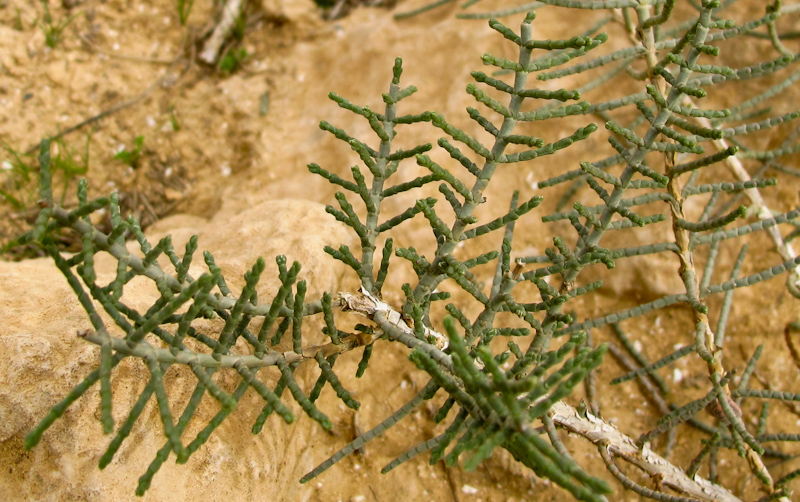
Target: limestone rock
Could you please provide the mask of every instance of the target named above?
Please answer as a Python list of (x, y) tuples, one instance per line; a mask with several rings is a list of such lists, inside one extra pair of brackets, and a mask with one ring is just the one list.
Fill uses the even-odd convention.
[[(0, 494), (15, 494), (14, 500), (131, 500), (138, 480), (165, 442), (157, 407), (150, 403), (113, 461), (103, 472), (96, 467), (112, 436), (103, 436), (99, 422), (97, 386), (80, 399), (45, 433), (39, 445), (30, 452), (22, 448), (24, 437), (37, 422), (99, 363), (99, 349), (78, 339), (75, 331), (91, 327), (85, 313), (59, 271), (48, 258), (16, 263), (0, 262), (0, 304), (4, 305), (4, 319), (0, 334), (4, 355), (0, 360), (0, 466)], [(144, 500), (186, 500), (204, 492), (203, 500), (307, 500), (311, 491), (296, 481), (312, 467), (312, 456), (302, 454), (315, 446), (309, 435), (321, 433), (319, 426), (307, 417), (288, 427), (273, 415), (257, 437), (249, 431), (264, 403), (249, 390), (236, 410), (184, 467), (175, 464), (173, 454), (158, 473)], [(200, 247), (192, 275), (203, 271), (201, 250), (211, 250), (235, 294), (243, 284), (242, 277), (260, 255), (269, 263), (258, 292), (264, 300), (277, 286), (275, 254), (286, 254), (289, 261), (298, 260), (304, 265), (300, 277), (309, 281), (308, 301), (318, 298), (323, 291), (336, 291), (343, 268), (323, 252), (323, 246), (350, 242), (349, 233), (317, 204), (298, 200), (269, 201), (235, 215), (223, 212), (210, 222), (197, 218), (178, 216), (162, 221), (148, 234), (153, 242), (169, 231), (179, 251), (193, 233), (199, 234)], [(129, 359), (119, 364), (112, 374), (113, 406), (116, 433), (150, 376), (142, 362)], [(170, 368), (164, 377), (176, 418), (194, 388), (195, 378), (180, 368)], [(136, 280), (125, 289), (124, 299), (141, 310), (152, 304), (154, 290), (147, 280)], [(209, 399), (183, 438), (191, 437), (216, 413), (218, 406)], [(98, 274), (101, 280), (113, 278), (114, 260), (98, 260)], [(299, 378), (309, 378), (312, 372), (300, 370)], [(278, 378), (265, 370), (259, 377)], [(212, 484), (225, 490), (204, 490)]]

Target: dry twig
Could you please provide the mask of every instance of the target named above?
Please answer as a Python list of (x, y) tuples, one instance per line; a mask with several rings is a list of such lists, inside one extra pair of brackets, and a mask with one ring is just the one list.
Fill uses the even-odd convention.
[(246, 0), (231, 0), (224, 4), (219, 22), (205, 43), (202, 50), (198, 56), (199, 59), (210, 65), (216, 64), (222, 47), (233, 32), (236, 25), (240, 19), (246, 5)]
[(576, 409), (560, 400), (552, 406), (552, 419), (556, 425), (581, 436), (597, 445), (603, 445), (610, 454), (635, 465), (653, 477), (658, 477), (663, 485), (702, 501), (739, 502), (742, 501), (724, 488), (698, 476), (690, 478), (680, 469), (650, 449), (648, 445), (641, 449), (636, 446), (635, 440), (620, 431), (613, 425), (589, 413), (584, 417), (579, 414)]

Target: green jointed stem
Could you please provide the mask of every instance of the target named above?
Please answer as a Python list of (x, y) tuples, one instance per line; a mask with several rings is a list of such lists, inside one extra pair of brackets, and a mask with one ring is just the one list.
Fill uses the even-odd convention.
[(294, 352), (300, 354), (303, 352), (302, 339), (303, 305), (306, 292), (306, 281), (303, 280), (297, 283), (297, 292), (294, 301), (294, 311), (292, 319), (292, 332), (293, 348)]

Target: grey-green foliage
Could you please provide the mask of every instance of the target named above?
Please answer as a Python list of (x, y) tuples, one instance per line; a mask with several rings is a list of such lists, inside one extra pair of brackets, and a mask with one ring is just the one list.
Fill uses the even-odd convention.
[[(777, 454), (761, 443), (794, 439), (765, 432), (766, 406), (757, 433), (750, 433), (737, 402), (745, 398), (796, 400), (796, 394), (747, 389), (757, 354), (734, 392), (732, 372), (722, 364), (725, 326), (735, 290), (792, 270), (800, 260), (789, 257), (739, 278), (745, 249), (723, 282), (712, 284), (716, 253), (726, 241), (794, 220), (798, 211), (738, 224), (747, 212), (739, 197), (743, 190), (769, 187), (774, 180), (725, 182), (719, 165), (737, 155), (760, 160), (765, 168), (779, 166), (777, 159), (798, 149), (791, 141), (769, 151), (753, 151), (739, 138), (799, 117), (797, 111), (750, 123), (749, 110), (769, 99), (770, 89), (735, 108), (740, 126), (730, 126), (732, 111), (699, 108), (685, 99), (702, 100), (719, 83), (770, 75), (796, 61), (782, 49), (774, 61), (738, 69), (712, 64), (720, 49), (712, 44), (747, 35), (766, 24), (774, 40), (779, 5), (772, 6), (764, 17), (739, 25), (720, 17), (732, 2), (703, 1), (691, 19), (671, 20), (673, 1), (582, 2), (549, 0), (538, 3), (573, 8), (619, 8), (630, 32), (639, 32), (642, 44), (594, 58), (592, 52), (609, 38), (598, 31), (608, 19), (583, 34), (562, 40), (537, 40), (533, 35), (534, 14), (527, 15), (518, 32), (493, 19), (489, 25), (518, 50), (515, 60), (483, 55), (490, 72), (475, 71), (466, 91), (479, 103), (467, 113), (490, 137), (488, 143), (457, 128), (438, 112), (402, 115), (404, 102), (417, 88), (401, 86), (402, 63), (398, 58), (380, 113), (332, 93), (331, 100), (367, 121), (376, 138), (358, 138), (325, 121), (319, 127), (347, 143), (362, 161), (346, 177), (313, 163), (308, 170), (343, 189), (326, 211), (352, 229), (359, 241), (358, 249), (327, 247), (326, 252), (352, 269), (360, 280), (363, 296), (377, 302), (398, 258), (409, 262), (417, 279), (403, 286), (404, 304), (396, 306), (403, 318), (391, 318), (389, 311), (364, 311), (370, 322), (345, 331), (335, 312), (350, 305), (330, 291), (321, 298), (306, 298), (306, 282), (297, 280), (301, 265), (277, 258), (281, 287), (269, 298), (257, 298), (255, 290), (266, 263), (260, 259), (246, 275), (243, 291), (231, 291), (210, 253), (202, 255), (209, 271), (195, 278), (187, 272), (200, 244), (192, 238), (180, 256), (167, 237), (154, 245), (145, 239), (136, 219), (121, 216), (116, 196), (88, 201), (85, 183), (79, 189), (80, 206), (70, 212), (54, 203), (50, 183), (49, 141), (43, 140), (40, 157), (43, 207), (35, 226), (20, 242), (40, 242), (67, 278), (93, 325), (81, 336), (100, 347), (102, 363), (29, 434), (25, 447), (32, 448), (70, 404), (99, 381), (103, 431), (115, 434), (100, 464), (107, 466), (152, 397), (156, 398), (166, 441), (135, 490), (142, 495), (171, 453), (182, 463), (207, 440), (251, 387), (265, 402), (252, 430), (257, 434), (273, 411), (290, 423), (295, 417), (283, 402), (287, 390), (304, 412), (328, 430), (333, 424), (314, 403), (327, 383), (347, 407), (360, 406), (335, 374), (338, 354), (364, 347), (357, 377), (382, 353), (379, 338), (407, 346), (411, 362), (430, 377), (427, 385), (408, 403), (301, 479), (308, 481), (401, 420), (427, 400), (441, 399), (435, 421), (448, 423), (444, 433), (413, 447), (383, 469), (386, 473), (419, 453), (473, 469), (500, 447), (539, 476), (547, 477), (580, 500), (605, 501), (611, 486), (587, 473), (567, 452), (548, 413), (552, 404), (570, 395), (586, 379), (592, 413), (599, 413), (593, 373), (609, 347), (628, 360), (616, 345), (592, 345), (591, 330), (609, 324), (632, 357), (629, 373), (611, 383), (641, 378), (665, 405), (662, 420), (639, 439), (642, 445), (667, 432), (670, 450), (676, 426), (688, 422), (710, 438), (689, 469), (694, 473), (706, 459), (713, 477), (719, 448), (732, 448), (751, 456)], [(521, 201), (515, 191), (506, 214), (481, 222), (475, 214), (497, 169), (537, 169), (549, 156), (580, 141), (594, 141), (599, 152), (601, 129), (589, 119), (590, 113), (602, 117), (609, 156), (587, 160), (538, 184), (539, 190), (568, 183), (562, 202), (581, 189), (593, 194), (594, 204), (574, 202), (572, 209), (535, 216), (541, 195)], [(684, 290), (637, 306), (579, 321), (572, 312), (578, 296), (592, 294), (602, 283), (585, 281), (581, 273), (590, 267), (611, 270), (627, 258), (669, 252), (678, 258)], [(681, 348), (654, 363), (647, 360), (618, 323), (681, 303), (691, 312), (690, 336), (675, 337)], [(149, 382), (122, 424), (113, 424), (110, 372), (125, 357), (141, 358), (151, 374)], [(693, 354), (709, 373), (704, 397), (686, 402), (666, 402), (667, 385), (655, 372)], [(515, 226), (532, 217), (568, 221), (570, 232), (547, 236), (545, 254), (512, 260)], [(162, 375), (174, 363), (188, 367), (198, 381), (193, 395), (178, 417), (173, 417)], [(444, 167), (427, 155), (432, 143), (401, 150), (393, 144), (397, 134), (424, 121), (445, 133), (436, 143), (453, 161)], [(670, 225), (673, 238), (636, 247), (608, 249), (603, 240), (608, 234), (656, 224)], [(607, 91), (602, 102), (583, 101), (580, 94), (605, 85), (613, 62), (641, 77), (640, 91), (624, 97)], [(552, 121), (568, 116), (587, 117), (573, 133), (551, 142), (522, 133), (518, 123)], [(392, 239), (392, 229), (412, 218), (422, 218), (431, 230), (431, 250), (428, 254)], [(124, 302), (124, 288), (137, 275), (153, 280), (161, 295), (147, 312), (138, 312)], [(542, 90), (528, 76), (549, 80), (586, 72), (600, 73), (581, 90)], [(443, 198), (421, 197), (403, 212), (386, 214), (382, 201), (401, 193), (425, 190), (431, 184)], [(185, 428), (204, 399), (217, 400), (221, 409), (195, 437), (186, 437)], [(93, 256), (102, 250), (118, 259), (117, 276), (108, 285), (97, 284)], [(460, 260), (453, 255), (456, 248), (486, 234), (496, 240), (497, 250)], [(322, 315), (330, 344), (312, 347), (305, 343), (304, 318)], [(642, 487), (625, 476), (603, 450), (610, 471), (629, 489), (656, 500), (688, 500)], [(71, 257), (58, 250), (53, 234), (67, 226), (82, 236), (83, 250)], [(794, 472), (773, 483), (766, 470), (753, 469), (774, 498), (787, 494)], [(321, 368), (313, 388), (303, 389), (293, 373), (305, 360)], [(711, 193), (700, 220), (690, 220), (683, 212), (684, 199)], [(113, 228), (107, 236), (91, 225), (90, 213), (108, 207)], [(240, 382), (232, 393), (217, 386), (213, 377), (217, 371), (234, 372)], [(396, 174), (414, 161), (430, 173), (399, 183)], [(706, 297), (724, 293), (718, 320), (712, 331)], [(448, 303), (451, 294), (437, 289), (445, 283), (468, 294), (473, 305)], [(225, 321), (220, 334), (195, 328), (195, 319), (215, 317)], [(102, 309), (126, 335), (120, 339), (106, 332), (97, 309)], [(123, 244), (127, 235), (136, 238), (145, 258), (131, 255)], [(718, 402), (717, 425), (704, 421), (701, 411)], [(434, 302), (444, 302), (449, 315), (441, 320), (431, 313)], [(494, 272), (485, 282), (476, 267), (493, 263)], [(707, 259), (702, 275), (693, 268), (695, 255)], [(239, 340), (250, 346), (251, 356), (232, 349)], [(162, 269), (156, 258), (167, 256), (172, 269)], [(725, 149), (713, 142), (725, 138), (735, 144)], [(665, 213), (642, 215), (645, 205)], [(280, 377), (274, 386), (267, 385), (269, 373)]]

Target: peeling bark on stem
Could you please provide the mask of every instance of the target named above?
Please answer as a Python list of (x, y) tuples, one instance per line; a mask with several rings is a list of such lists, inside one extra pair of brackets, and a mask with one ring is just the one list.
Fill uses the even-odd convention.
[(589, 413), (583, 418), (575, 408), (559, 400), (551, 408), (553, 422), (559, 427), (576, 434), (598, 445), (606, 444), (607, 451), (613, 456), (635, 465), (652, 476), (661, 476), (663, 485), (702, 501), (740, 502), (742, 501), (724, 488), (698, 476), (690, 478), (679, 468), (653, 451), (646, 445), (641, 450), (637, 447), (634, 439), (619, 431), (616, 427)]
[[(551, 409), (553, 423), (560, 428), (579, 435), (595, 444), (605, 444), (610, 454), (635, 465), (651, 475), (663, 477), (663, 485), (703, 501), (742, 502), (721, 486), (715, 485), (700, 477), (689, 478), (682, 470), (651, 450), (648, 445), (641, 449), (636, 446), (635, 440), (620, 431), (614, 426), (591, 414), (582, 417), (576, 409), (562, 401), (557, 401)], [(328, 344), (303, 348), (302, 353), (270, 351), (261, 358), (245, 355), (227, 355), (215, 360), (211, 354), (201, 354), (187, 350), (174, 354), (167, 349), (157, 348), (144, 341), (131, 348), (124, 339), (110, 337), (114, 351), (140, 357), (144, 351), (154, 351), (159, 362), (186, 364), (190, 361), (195, 361), (204, 367), (233, 367), (237, 362), (251, 368), (276, 365), (279, 359), (289, 363), (313, 359), (319, 350), (327, 356), (348, 351), (377, 339), (381, 334), (367, 335), (370, 339), (366, 340), (359, 335), (343, 338), (340, 345)], [(407, 345), (415, 345), (425, 343), (417, 339), (400, 313), (387, 304), (360, 289), (357, 293), (340, 292), (338, 300), (340, 309), (363, 316), (375, 322), (380, 330), (385, 330), (389, 337)], [(450, 357), (442, 352), (447, 345), (448, 340), (444, 335), (426, 327), (426, 335), (435, 338), (437, 348), (432, 351), (448, 361)], [(103, 342), (104, 337), (94, 331), (82, 331), (78, 335), (85, 340), (98, 345)]]

